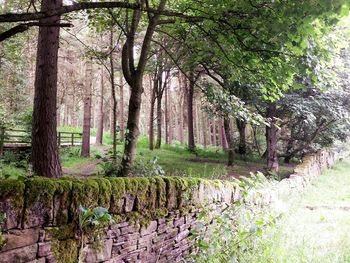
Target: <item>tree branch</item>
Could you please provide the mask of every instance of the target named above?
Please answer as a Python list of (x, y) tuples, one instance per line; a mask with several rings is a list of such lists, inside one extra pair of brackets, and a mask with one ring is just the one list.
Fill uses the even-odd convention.
[(31, 27), (35, 26), (50, 27), (69, 27), (73, 26), (72, 24), (68, 23), (62, 23), (56, 24), (58, 23), (53, 24), (36, 22), (28, 22), (30, 23), (26, 23), (20, 24), (0, 34), (0, 42), (1, 42), (19, 33), (25, 32), (26, 31)]

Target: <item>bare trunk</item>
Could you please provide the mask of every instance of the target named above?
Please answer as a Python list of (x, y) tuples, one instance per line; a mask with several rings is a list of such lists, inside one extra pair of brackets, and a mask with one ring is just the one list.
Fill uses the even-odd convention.
[(64, 107), (64, 115), (63, 122), (63, 126), (68, 126), (68, 115), (69, 111), (68, 113), (69, 109), (68, 105), (67, 103)]
[(207, 124), (208, 124), (206, 115), (205, 114), (204, 112), (202, 115), (201, 122), (202, 120), (202, 124), (203, 130), (202, 128), (203, 136), (203, 144), (204, 148), (207, 148), (207, 143), (208, 137), (207, 139), (208, 135), (207, 132), (208, 128)]
[(103, 142), (103, 118), (104, 112), (103, 114), (104, 95), (104, 78), (103, 73), (104, 75), (103, 68), (101, 68), (100, 84), (100, 88), (98, 96), (99, 99), (97, 112), (96, 117), (97, 115), (97, 126), (96, 139), (96, 143), (97, 145), (101, 145)]
[(166, 86), (165, 87), (165, 143), (168, 144), (169, 144), (169, 115), (168, 106), (169, 108), (168, 102), (169, 104), (168, 95), (168, 87), (169, 89), (168, 85)]
[(110, 54), (109, 58), (110, 66), (110, 75), (111, 87), (112, 107), (112, 116), (111, 129), (113, 145), (113, 158), (116, 159), (117, 155), (117, 141), (116, 126), (117, 119), (116, 121), (117, 115), (117, 104), (116, 95), (114, 73), (113, 49), (114, 48), (113, 37), (113, 32), (111, 29), (110, 36)]
[(89, 157), (90, 155), (90, 139), (91, 117), (91, 109), (92, 104), (91, 100), (92, 94), (92, 66), (91, 61), (88, 61), (86, 67), (86, 85), (85, 89), (84, 106), (83, 128), (82, 145), (81, 152), (81, 156), (84, 157)]
[(212, 144), (215, 146), (217, 146), (217, 140), (216, 125), (215, 118), (213, 118), (212, 121), (212, 125), (213, 137)]
[(231, 127), (229, 118), (225, 116), (224, 121), (224, 126), (225, 134), (227, 139), (228, 145), (228, 151), (227, 149), (228, 155), (228, 166), (232, 166), (234, 163), (234, 144), (232, 127)]
[(123, 77), (121, 73), (120, 76), (119, 86), (120, 94), (120, 142), (124, 142), (124, 135), (125, 131), (124, 126), (124, 88)]
[[(74, 93), (73, 96), (72, 108), (71, 117), (71, 122), (73, 127), (77, 127), (78, 122), (77, 117), (77, 108), (78, 108), (77, 106), (76, 97)], [(68, 122), (68, 116), (67, 118), (67, 124)], [(75, 90), (74, 88), (74, 92), (75, 94)]]
[(236, 118), (236, 123), (239, 133), (239, 142), (238, 153), (241, 155), (246, 155), (247, 151), (246, 140), (246, 129), (247, 123), (245, 120), (237, 119)]
[(267, 170), (271, 172), (278, 172), (279, 170), (279, 166), (277, 154), (277, 132), (278, 130), (276, 126), (276, 120), (275, 118), (277, 109), (276, 104), (277, 103), (269, 103), (268, 107), (267, 108), (267, 116), (270, 120), (270, 127), (266, 127), (267, 141)]
[[(123, 176), (131, 176), (131, 169), (135, 158), (137, 141), (139, 134), (139, 122), (143, 89), (142, 82), (152, 38), (159, 19), (159, 14), (156, 14), (150, 19), (141, 48), (139, 61), (137, 67), (135, 67), (134, 60), (134, 47), (135, 35), (141, 16), (141, 10), (134, 10), (130, 33), (128, 32), (127, 40), (123, 47), (122, 56), (122, 67), (124, 76), (130, 87), (129, 112), (128, 110), (127, 132), (125, 142), (124, 153), (122, 158), (120, 174)], [(158, 8), (158, 12), (161, 12), (164, 8), (166, 0), (160, 0)]]
[(150, 107), (149, 124), (149, 149), (152, 150), (154, 149), (154, 114), (155, 94), (155, 90), (154, 86), (153, 89), (151, 86), (151, 96)]
[(127, 133), (125, 139), (125, 145), (124, 154), (122, 160), (122, 168), (121, 172), (120, 172), (122, 176), (130, 176), (131, 169), (136, 153), (137, 139), (139, 135), (139, 131), (138, 124), (140, 115), (141, 105), (142, 85), (142, 81), (139, 77), (133, 80), (131, 88), (131, 92), (129, 101), (129, 105), (127, 127)]
[[(34, 173), (41, 176), (56, 178), (62, 175), (61, 167), (59, 159), (57, 141), (57, 113), (56, 109), (57, 105), (57, 68), (59, 41), (59, 27), (40, 27), (39, 29), (36, 70), (35, 83), (35, 92), (32, 127), (32, 165)], [(62, 1), (42, 0), (41, 11), (45, 12), (62, 6)], [(41, 19), (39, 23), (57, 23), (61, 20), (59, 16), (53, 16), (49, 18)]]
[(156, 149), (160, 149), (161, 145), (162, 137), (162, 95), (163, 95), (161, 90), (157, 95), (158, 95), (157, 98), (157, 139), (155, 147)]
[(190, 73), (190, 77), (188, 89), (188, 109), (187, 107), (188, 115), (188, 147), (190, 151), (194, 151), (195, 150), (194, 131), (193, 109), (193, 105), (194, 85), (195, 85), (194, 74), (192, 70)]

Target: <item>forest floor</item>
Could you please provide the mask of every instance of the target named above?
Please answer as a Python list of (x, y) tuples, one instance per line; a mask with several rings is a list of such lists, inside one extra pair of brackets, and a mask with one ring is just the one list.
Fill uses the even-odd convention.
[(273, 262), (295, 263), (300, 262), (325, 263), (350, 263), (350, 156), (336, 165), (314, 181), (305, 191), (303, 195), (296, 196), (291, 200), (288, 201), (291, 205), (287, 212), (279, 222), (275, 230), (269, 250), (272, 254)]
[[(147, 163), (156, 158), (158, 163), (162, 168), (167, 176), (185, 176), (198, 177), (212, 179), (225, 179), (238, 178), (241, 176), (250, 176), (250, 173), (255, 173), (259, 171), (263, 172), (265, 164), (264, 161), (254, 156), (250, 156), (244, 160), (237, 156), (233, 166), (229, 167), (226, 166), (227, 156), (220, 147), (209, 147), (206, 149), (199, 148), (196, 153), (192, 153), (187, 150), (185, 146), (179, 145), (165, 145), (160, 149), (155, 149), (152, 151), (148, 149), (148, 139), (140, 139), (138, 146), (136, 160), (140, 163)], [(104, 145), (100, 146), (92, 145), (90, 158), (84, 158), (80, 157), (80, 147), (76, 147), (61, 151), (61, 158), (64, 175), (68, 175), (81, 177), (96, 176), (103, 173), (101, 165), (103, 159), (108, 158), (108, 153), (111, 149), (111, 145)], [(286, 165), (282, 164), (280, 170), (280, 175), (282, 178), (287, 176), (293, 172), (295, 164)], [(118, 145), (117, 149), (120, 155), (122, 152), (122, 145)]]

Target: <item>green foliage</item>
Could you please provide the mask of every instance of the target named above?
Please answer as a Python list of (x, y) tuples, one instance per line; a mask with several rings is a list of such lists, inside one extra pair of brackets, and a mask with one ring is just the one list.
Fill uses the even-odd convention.
[[(257, 174), (256, 176), (252, 175), (252, 179), (245, 178), (244, 180), (240, 181), (238, 190), (243, 198), (243, 200), (237, 201), (232, 206), (228, 206), (212, 219), (212, 215), (216, 213), (216, 211), (205, 210), (198, 216), (199, 222), (198, 226), (193, 230), (193, 237), (196, 241), (197, 251), (191, 257), (194, 262), (251, 262), (252, 257), (269, 246), (266, 236), (268, 230), (275, 225), (275, 215), (266, 208), (257, 204), (253, 197), (257, 194), (258, 188), (267, 184), (262, 174)], [(208, 226), (211, 230), (206, 230)]]
[(107, 209), (102, 207), (96, 207), (93, 209), (85, 208), (81, 206), (79, 207), (81, 214), (80, 212), (79, 221), (79, 227), (82, 232), (87, 235), (91, 235), (92, 234), (96, 231), (102, 228), (112, 224), (114, 223), (114, 221), (112, 217), (109, 213)]
[(2, 232), (2, 224), (4, 224), (6, 220), (6, 213), (4, 213), (0, 212), (0, 251), (2, 247), (6, 245), (6, 239), (3, 237)]
[(17, 153), (9, 151), (6, 151), (0, 158), (0, 179), (16, 179), (22, 180), (26, 178), (29, 168), (29, 155), (25, 153)]

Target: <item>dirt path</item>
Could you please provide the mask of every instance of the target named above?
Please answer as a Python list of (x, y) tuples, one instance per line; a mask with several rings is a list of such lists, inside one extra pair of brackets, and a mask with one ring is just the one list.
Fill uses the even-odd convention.
[(347, 158), (318, 178), (307, 188), (304, 195), (295, 200), (291, 208), (279, 225), (272, 248), (275, 254), (273, 258), (278, 262), (295, 263), (301, 262), (324, 263), (341, 263), (350, 262), (350, 158)]
[(102, 158), (98, 159), (90, 159), (90, 161), (85, 163), (78, 164), (72, 167), (62, 169), (64, 174), (66, 175), (78, 177), (88, 177), (92, 176), (97, 175), (97, 168), (98, 164), (102, 163), (103, 158), (106, 158), (108, 155), (108, 146), (104, 145), (100, 145), (102, 146), (94, 146), (94, 149), (102, 153)]

